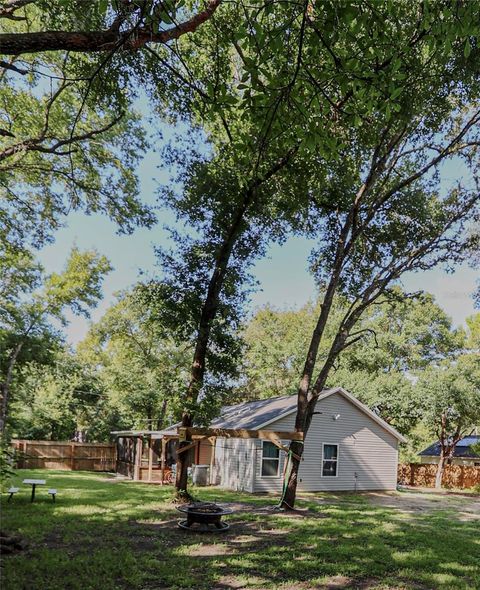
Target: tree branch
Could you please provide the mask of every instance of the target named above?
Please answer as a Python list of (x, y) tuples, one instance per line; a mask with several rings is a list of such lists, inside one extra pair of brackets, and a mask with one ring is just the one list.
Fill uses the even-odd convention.
[(118, 48), (124, 51), (135, 51), (148, 44), (153, 43), (164, 44), (194, 31), (205, 22), (210, 19), (220, 4), (222, 0), (209, 0), (205, 9), (184, 22), (164, 31), (154, 32), (151, 25), (137, 28), (132, 35), (132, 30), (119, 32), (116, 28), (99, 31), (43, 31), (23, 33), (6, 33), (0, 35), (0, 45), (1, 53), (7, 55), (15, 55), (48, 51), (95, 52), (104, 52)]
[(56, 141), (53, 145), (43, 145), (43, 142), (46, 140), (45, 135), (33, 139), (29, 139), (11, 146), (0, 153), (0, 162), (13, 155), (20, 152), (36, 151), (44, 153), (49, 153), (59, 155), (67, 155), (72, 152), (58, 151), (62, 147), (70, 145), (74, 143), (84, 141), (109, 130), (120, 121), (123, 115), (120, 115), (103, 127), (96, 129), (61, 140)]

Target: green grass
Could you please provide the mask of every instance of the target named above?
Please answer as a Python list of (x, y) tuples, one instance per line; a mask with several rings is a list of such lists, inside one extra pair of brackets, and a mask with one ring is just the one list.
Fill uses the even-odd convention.
[[(276, 503), (274, 499), (206, 488), (194, 490), (199, 499), (249, 503), (253, 510), (229, 516), (230, 531), (218, 535), (194, 534), (176, 528), (178, 513), (170, 502), (172, 488), (112, 480), (106, 476), (91, 473), (44, 471), (19, 471), (15, 474), (21, 490), (8, 505), (2, 494), (2, 529), (20, 534), (29, 542), (26, 550), (3, 559), (2, 590), (141, 590), (182, 589), (203, 590), (236, 588), (306, 590), (322, 588), (413, 589), (447, 589), (478, 590), (480, 586), (480, 529), (478, 520), (460, 521), (453, 510), (443, 508), (411, 512), (373, 506), (365, 495), (321, 495), (321, 504), (312, 496), (308, 502), (299, 502), (299, 507), (309, 509), (301, 517), (261, 512), (257, 509)], [(38, 488), (35, 504), (29, 502), (30, 491), (20, 483), (24, 477), (46, 478), (48, 486)], [(57, 504), (53, 504), (46, 491), (47, 487), (58, 488)]]

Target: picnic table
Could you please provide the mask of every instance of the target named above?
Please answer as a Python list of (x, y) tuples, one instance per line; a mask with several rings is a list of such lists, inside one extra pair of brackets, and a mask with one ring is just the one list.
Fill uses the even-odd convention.
[(31, 485), (32, 487), (31, 498), (31, 502), (33, 502), (35, 498), (35, 494), (36, 486), (39, 485), (44, 485), (46, 484), (46, 480), (40, 479), (24, 479), (23, 482), (24, 484)]

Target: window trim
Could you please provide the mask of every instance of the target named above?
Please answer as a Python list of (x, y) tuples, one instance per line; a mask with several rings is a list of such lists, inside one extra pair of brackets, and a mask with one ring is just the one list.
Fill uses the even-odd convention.
[[(332, 478), (337, 478), (339, 473), (339, 457), (340, 455), (339, 450), (340, 444), (338, 443), (333, 443), (325, 442), (323, 443), (322, 444), (322, 449), (321, 472), (321, 477), (324, 478), (324, 477), (329, 479)], [(336, 446), (337, 448), (337, 457), (335, 461), (336, 463), (336, 471), (335, 475), (324, 475), (323, 472), (324, 460), (325, 462), (324, 455), (324, 449), (325, 445), (330, 446)], [(332, 459), (327, 459), (328, 461), (332, 461)]]
[[(281, 459), (280, 450), (272, 441), (266, 440), (262, 440), (262, 453), (260, 465), (260, 478), (273, 479), (280, 477), (280, 461)], [(263, 460), (277, 461), (277, 473), (274, 475), (263, 475), (262, 471), (263, 471)], [(278, 451), (278, 458), (266, 457), (264, 455), (264, 451), (265, 443), (269, 443), (274, 445)]]

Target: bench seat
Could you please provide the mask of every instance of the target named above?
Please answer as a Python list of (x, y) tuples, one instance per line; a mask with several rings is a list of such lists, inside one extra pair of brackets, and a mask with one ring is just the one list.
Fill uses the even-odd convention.
[(17, 487), (10, 487), (7, 492), (7, 493), (11, 495), (9, 495), (8, 501), (10, 501), (15, 493), (19, 492), (19, 488)]

